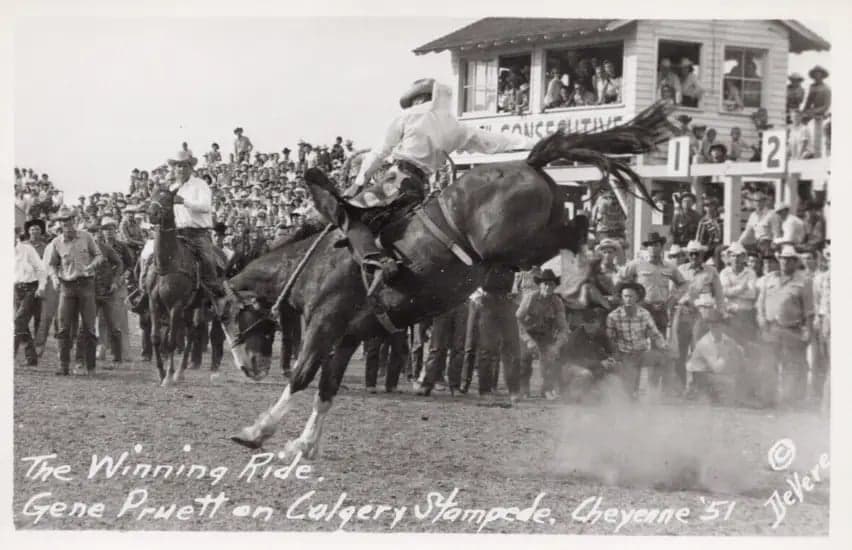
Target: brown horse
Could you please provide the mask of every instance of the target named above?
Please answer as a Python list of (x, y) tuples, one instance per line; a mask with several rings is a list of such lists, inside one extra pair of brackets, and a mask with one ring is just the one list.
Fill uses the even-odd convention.
[[(333, 248), (330, 235), (301, 273), (287, 302), (306, 316), (303, 344), (292, 380), (276, 403), (232, 439), (239, 443), (256, 449), (272, 436), (290, 404), (291, 395), (307, 387), (319, 369), (321, 374), (313, 411), (300, 437), (286, 444), (285, 454), (316, 455), (324, 421), (352, 353), (362, 339), (383, 329), (398, 330), (461, 304), (480, 284), (487, 269), (494, 264), (525, 268), (545, 262), (563, 248), (579, 253), (585, 242), (588, 226), (584, 216), (567, 221), (562, 199), (555, 183), (542, 169), (549, 162), (560, 159), (594, 164), (622, 188), (635, 187), (650, 205), (651, 199), (638, 176), (624, 161), (604, 154), (643, 154), (667, 139), (673, 126), (666, 119), (668, 108), (657, 103), (626, 125), (597, 134), (565, 135), (559, 131), (538, 143), (526, 160), (477, 166), (418, 210), (387, 226), (380, 235), (383, 243), (394, 250), (403, 263), (394, 285), (380, 288), (374, 300), (368, 300), (360, 269), (347, 251)], [(305, 176), (318, 209), (331, 221), (341, 220), (341, 209), (347, 209), (347, 215), (356, 216), (360, 213), (344, 202), (321, 171), (309, 170)], [(230, 321), (242, 330), (249, 319)]]
[[(148, 310), (151, 322), (151, 337), (162, 386), (181, 381), (191, 354), (200, 359), (200, 350), (193, 349), (203, 344), (197, 324), (199, 320), (195, 313), (202, 303), (203, 294), (198, 287), (198, 267), (192, 252), (177, 236), (173, 207), (174, 193), (164, 188), (160, 190), (150, 202), (148, 212), (151, 223), (159, 225), (154, 244), (154, 264), (149, 266), (143, 282), (148, 296)], [(179, 367), (175, 367), (174, 354), (178, 341), (186, 340)], [(164, 367), (164, 359), (168, 359), (168, 368)], [(245, 370), (248, 377), (253, 374)]]

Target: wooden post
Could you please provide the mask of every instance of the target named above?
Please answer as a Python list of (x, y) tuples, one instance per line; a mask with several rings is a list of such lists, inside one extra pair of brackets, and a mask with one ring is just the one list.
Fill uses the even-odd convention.
[(730, 243), (739, 238), (741, 225), (742, 180), (742, 176), (724, 177), (724, 200), (723, 205), (724, 211), (723, 238), (725, 243)]
[(800, 174), (796, 173), (790, 173), (784, 178), (785, 194), (785, 200), (790, 206), (790, 215), (796, 215), (799, 201), (799, 195), (798, 190)]
[(633, 233), (631, 255), (628, 259), (637, 258), (637, 253), (641, 248), (641, 244), (647, 235), (651, 228), (652, 214), (650, 205), (646, 202), (637, 197), (632, 201), (633, 213)]

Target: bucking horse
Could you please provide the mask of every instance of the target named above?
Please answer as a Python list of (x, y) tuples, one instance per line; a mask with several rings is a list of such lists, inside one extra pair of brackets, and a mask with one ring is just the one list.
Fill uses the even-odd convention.
[[(674, 128), (667, 118), (670, 108), (662, 102), (648, 108), (627, 124), (600, 133), (568, 134), (558, 131), (538, 142), (525, 160), (480, 165), (468, 171), (463, 177), (383, 229), (379, 239), (402, 262), (398, 276), (369, 296), (361, 269), (347, 249), (334, 247), (340, 235), (327, 230), (315, 239), (280, 248), (288, 280), (275, 304), (303, 314), (305, 328), (300, 352), (291, 380), (276, 403), (231, 439), (250, 448), (258, 448), (273, 435), (290, 406), (292, 395), (308, 387), (320, 370), (319, 386), (310, 416), (301, 435), (284, 446), (286, 455), (317, 456), (323, 425), (350, 358), (360, 342), (369, 336), (398, 330), (441, 313), (463, 302), (481, 283), (489, 267), (499, 264), (524, 270), (553, 258), (561, 248), (579, 253), (585, 244), (589, 223), (583, 215), (569, 220), (556, 184), (543, 167), (556, 160), (595, 165), (607, 181), (651, 204), (649, 193), (624, 156), (647, 153), (668, 139)], [(238, 333), (233, 348), (236, 364), (246, 372), (254, 372), (245, 361), (260, 352), (262, 339), (271, 326), (263, 307), (249, 307), (233, 292), (229, 292), (231, 314), (224, 319), (229, 333)], [(305, 176), (318, 211), (328, 220), (340, 220), (338, 209), (349, 209), (348, 215), (360, 215), (337, 192), (322, 171), (311, 169)]]

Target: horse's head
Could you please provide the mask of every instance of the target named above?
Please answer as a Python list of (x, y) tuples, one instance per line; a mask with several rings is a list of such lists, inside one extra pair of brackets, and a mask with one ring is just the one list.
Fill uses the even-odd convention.
[(149, 202), (147, 213), (151, 224), (158, 225), (162, 225), (164, 217), (166, 217), (168, 212), (173, 212), (174, 197), (174, 193), (166, 187), (161, 187), (153, 194)]
[(270, 317), (268, 309), (261, 305), (253, 291), (244, 291), (239, 293), (229, 292), (225, 300), (224, 311), (222, 318), (223, 327), (226, 333), (233, 336), (231, 343), (231, 349), (236, 365), (250, 378), (257, 381), (262, 379), (268, 374), (271, 363), (272, 348), (276, 327), (276, 321)]

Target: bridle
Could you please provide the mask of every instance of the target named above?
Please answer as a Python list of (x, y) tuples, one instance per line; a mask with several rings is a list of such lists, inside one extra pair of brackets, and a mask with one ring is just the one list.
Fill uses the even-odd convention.
[[(239, 329), (232, 341), (232, 346), (243, 344), (248, 336), (257, 330), (270, 324), (277, 328), (278, 324), (277, 321), (271, 317), (271, 311), (263, 315), (244, 329)], [(238, 293), (234, 292), (226, 282), (224, 286), (227, 295), (236, 301), (238, 307), (235, 313), (235, 318), (238, 324), (238, 314), (244, 310), (250, 308), (260, 313), (261, 308), (256, 297), (251, 297), (251, 299), (243, 299)]]

